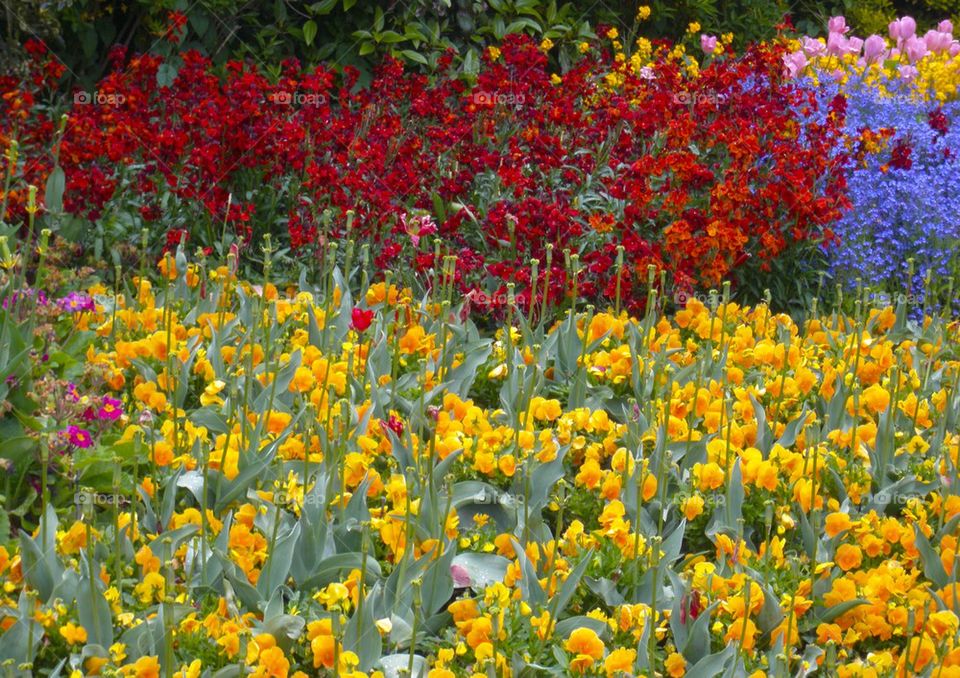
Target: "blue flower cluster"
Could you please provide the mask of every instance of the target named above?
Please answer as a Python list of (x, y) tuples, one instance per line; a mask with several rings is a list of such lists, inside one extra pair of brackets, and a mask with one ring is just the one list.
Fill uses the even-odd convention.
[[(852, 207), (833, 228), (841, 242), (827, 249), (830, 272), (847, 290), (853, 288), (858, 277), (868, 289), (897, 297), (905, 295), (920, 304), (926, 295), (932, 308), (945, 302), (946, 282), (960, 271), (960, 101), (940, 106), (904, 95), (881, 95), (874, 88), (854, 82), (843, 86), (847, 99), (846, 129), (854, 158), (849, 167), (848, 194)], [(858, 143), (864, 130), (888, 135), (883, 143), (863, 145), (876, 151), (858, 154)], [(827, 102), (838, 92), (836, 83), (820, 86), (817, 97)], [(929, 291), (923, 288), (928, 270), (935, 280)], [(914, 259), (913, 278), (909, 278), (909, 259)]]

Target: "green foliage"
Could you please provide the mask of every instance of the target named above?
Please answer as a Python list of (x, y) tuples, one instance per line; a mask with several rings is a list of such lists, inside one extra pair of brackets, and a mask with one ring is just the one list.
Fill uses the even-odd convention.
[[(249, 3), (236, 0), (211, 0), (189, 4), (186, 0), (137, 1), (112, 9), (90, 0), (67, 2), (54, 9), (34, 0), (18, 3), (1, 23), (12, 44), (40, 36), (82, 80), (94, 80), (106, 70), (108, 50), (117, 43), (136, 51), (151, 51), (170, 56), (183, 49), (197, 49), (220, 62), (230, 58), (248, 58), (267, 66), (292, 57), (308, 63), (328, 62), (336, 66), (354, 66), (366, 73), (387, 54), (416, 66), (434, 66), (444, 52), (453, 48), (460, 56), (462, 66), (468, 72), (478, 64), (479, 51), (486, 45), (500, 43), (508, 34), (523, 33), (540, 40), (549, 39), (560, 46), (556, 57), (564, 65), (574, 56), (577, 41), (591, 36), (594, 21), (615, 21), (617, 17), (603, 7), (584, 1), (562, 3), (555, 0), (419, 0), (402, 4), (385, 0), (324, 0), (312, 3)], [(181, 30), (174, 29), (174, 13), (184, 13), (187, 21)]]

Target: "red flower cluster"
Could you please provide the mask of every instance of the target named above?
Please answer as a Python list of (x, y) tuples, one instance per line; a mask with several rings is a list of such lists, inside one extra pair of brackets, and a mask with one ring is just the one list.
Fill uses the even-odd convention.
[[(615, 293), (617, 247), (625, 248), (621, 295), (635, 309), (645, 299), (648, 264), (666, 270), (687, 284), (716, 285), (746, 263), (763, 266), (800, 243), (821, 241), (844, 206), (843, 157), (837, 153), (843, 120), (841, 101), (825, 116), (817, 116), (814, 96), (781, 78), (781, 46), (754, 46), (741, 57), (713, 59), (694, 77), (664, 44), (655, 48), (652, 62), (641, 71), (597, 46), (562, 77), (552, 76), (545, 54), (529, 40), (511, 35), (499, 51), (487, 55), (473, 85), (449, 69), (448, 57), (433, 78), (405, 72), (400, 62), (386, 61), (366, 88), (358, 85), (358, 72), (285, 63), (276, 84), (249, 63), (231, 62), (218, 75), (208, 59), (189, 51), (171, 85), (157, 87), (160, 57), (115, 55), (115, 70), (98, 84), (96, 105), (74, 105), (59, 157), (68, 178), (64, 209), (94, 219), (115, 204), (135, 205), (142, 220), (163, 231), (188, 227), (192, 242), (210, 244), (226, 227), (248, 239), (266, 231), (287, 231), (293, 252), (311, 256), (318, 244), (348, 237), (372, 243), (378, 267), (408, 266), (429, 282), (436, 267), (434, 240), (441, 240), (441, 256), (457, 255), (456, 282), (460, 290), (485, 289), (490, 300), (505, 301), (507, 280), (526, 303), (542, 300), (548, 243), (555, 247), (549, 277), (551, 303), (560, 302), (572, 287), (562, 250), (579, 253), (578, 290), (583, 297), (609, 298)], [(51, 136), (53, 123), (39, 110), (14, 128), (4, 122), (2, 133), (31, 139), (30, 164), (38, 174), (49, 170), (50, 159), (41, 142)], [(540, 260), (538, 283), (532, 291), (530, 258)], [(5, 91), (26, 92), (22, 84), (4, 81)], [(5, 117), (11, 106), (7, 96), (0, 105)]]

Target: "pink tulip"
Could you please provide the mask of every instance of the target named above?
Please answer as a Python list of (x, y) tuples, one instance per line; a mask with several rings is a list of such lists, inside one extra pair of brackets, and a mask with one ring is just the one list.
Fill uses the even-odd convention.
[(943, 20), (937, 25), (937, 30), (944, 33), (952, 33), (953, 27), (951, 20)]
[(859, 54), (863, 46), (864, 42), (861, 38), (856, 37), (852, 37), (847, 40), (846, 45), (846, 51), (851, 54)]
[(960, 42), (956, 41), (953, 41), (948, 49), (948, 53), (950, 57), (956, 57), (960, 52)]
[(889, 24), (890, 37), (899, 41), (904, 41), (915, 35), (916, 29), (916, 22), (912, 17), (906, 16)]
[(827, 53), (833, 56), (839, 56), (846, 52), (847, 44), (846, 39), (842, 33), (832, 32), (828, 34), (827, 43)]
[(935, 30), (930, 30), (925, 34), (923, 39), (930, 51), (935, 52), (941, 52), (947, 50), (952, 42), (952, 35), (947, 32), (943, 32)]
[(874, 34), (868, 37), (864, 43), (864, 58), (868, 64), (877, 62), (882, 59), (887, 50), (886, 41), (882, 36)]
[(787, 76), (790, 78), (794, 78), (804, 70), (808, 63), (807, 58), (803, 51), (797, 51), (784, 55), (783, 59), (786, 69)]
[(910, 62), (914, 63), (922, 59), (928, 52), (927, 43), (913, 35), (904, 41), (904, 50)]
[(919, 72), (914, 66), (904, 65), (899, 67), (899, 75), (902, 80), (909, 82), (915, 79), (919, 74)]
[(714, 53), (717, 47), (718, 42), (718, 38), (715, 36), (705, 34), (701, 34), (700, 41), (701, 48), (705, 54), (710, 55)]
[(822, 55), (826, 53), (826, 47), (822, 41), (806, 36), (804, 36), (801, 40), (802, 49), (808, 58), (814, 58)]
[(836, 16), (829, 19), (828, 24), (828, 31), (844, 34), (849, 32), (850, 28), (846, 26), (845, 20), (845, 16)]

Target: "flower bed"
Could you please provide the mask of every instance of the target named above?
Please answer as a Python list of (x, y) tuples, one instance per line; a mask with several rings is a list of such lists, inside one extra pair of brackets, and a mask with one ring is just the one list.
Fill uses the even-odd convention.
[[(105, 253), (113, 242), (135, 240), (145, 227), (154, 251), (188, 237), (191, 246), (215, 246), (226, 232), (247, 244), (270, 232), (308, 265), (329, 241), (350, 238), (371, 245), (377, 266), (410, 270), (410, 283), (425, 286), (447, 256), (458, 256), (456, 287), (501, 312), (512, 280), (522, 305), (547, 296), (552, 305), (564, 304), (576, 268), (580, 294), (594, 300), (615, 298), (618, 287), (626, 305), (635, 310), (644, 304), (648, 264), (665, 271), (678, 289), (717, 286), (724, 280), (753, 282), (750, 295), (763, 295), (758, 276), (799, 278), (805, 269), (788, 267), (831, 237), (829, 227), (844, 207), (842, 161), (835, 153), (842, 123), (836, 104), (827, 101), (818, 120), (814, 114), (819, 105), (801, 86), (782, 80), (782, 47), (757, 45), (739, 57), (707, 40), (704, 63), (674, 46), (641, 41), (628, 60), (612, 29), (603, 44), (583, 44), (584, 59), (561, 76), (550, 72), (544, 46), (519, 38), (487, 51), (474, 79), (442, 71), (433, 79), (403, 72), (399, 63), (387, 62), (369, 87), (358, 87), (353, 70), (305, 69), (287, 62), (275, 84), (252, 64), (229, 63), (221, 77), (204, 57), (188, 52), (175, 76), (159, 57), (115, 55), (116, 67), (92, 92), (76, 91), (60, 137), (56, 133), (60, 110), (40, 105), (61, 72), (39, 53), (35, 78), (25, 83), (7, 80), (5, 138), (20, 141), (15, 185), (52, 183), (50, 210), (66, 212), (60, 228)], [(23, 215), (28, 197), (21, 190), (9, 197), (10, 220)], [(568, 264), (563, 250), (580, 258)], [(537, 281), (530, 266), (539, 260)]]
[[(802, 665), (821, 664), (828, 675), (921, 675), (932, 666), (958, 670), (955, 556), (960, 505), (952, 493), (958, 460), (958, 325), (933, 318), (921, 326), (908, 321), (905, 308), (816, 316), (801, 325), (766, 308), (721, 304), (713, 311), (694, 299), (673, 318), (572, 314), (548, 330), (511, 314), (512, 328), (483, 339), (442, 293), (419, 301), (395, 285), (356, 283), (363, 273), (332, 271), (322, 286), (283, 288), (238, 280), (227, 265), (187, 260), (181, 252), (164, 258), (160, 283), (135, 278), (128, 289), (91, 288), (47, 336), (51, 350), (73, 332), (88, 374), (74, 387), (81, 402), (36, 421), (38, 443), (12, 470), (36, 482), (45, 500), (19, 515), (19, 543), (0, 550), (3, 579), (0, 656), (46, 671), (61, 662), (85, 675), (258, 675), (422, 675), (638, 675), (646, 670), (673, 675), (794, 675)], [(69, 361), (62, 357), (46, 371), (66, 377)]]

